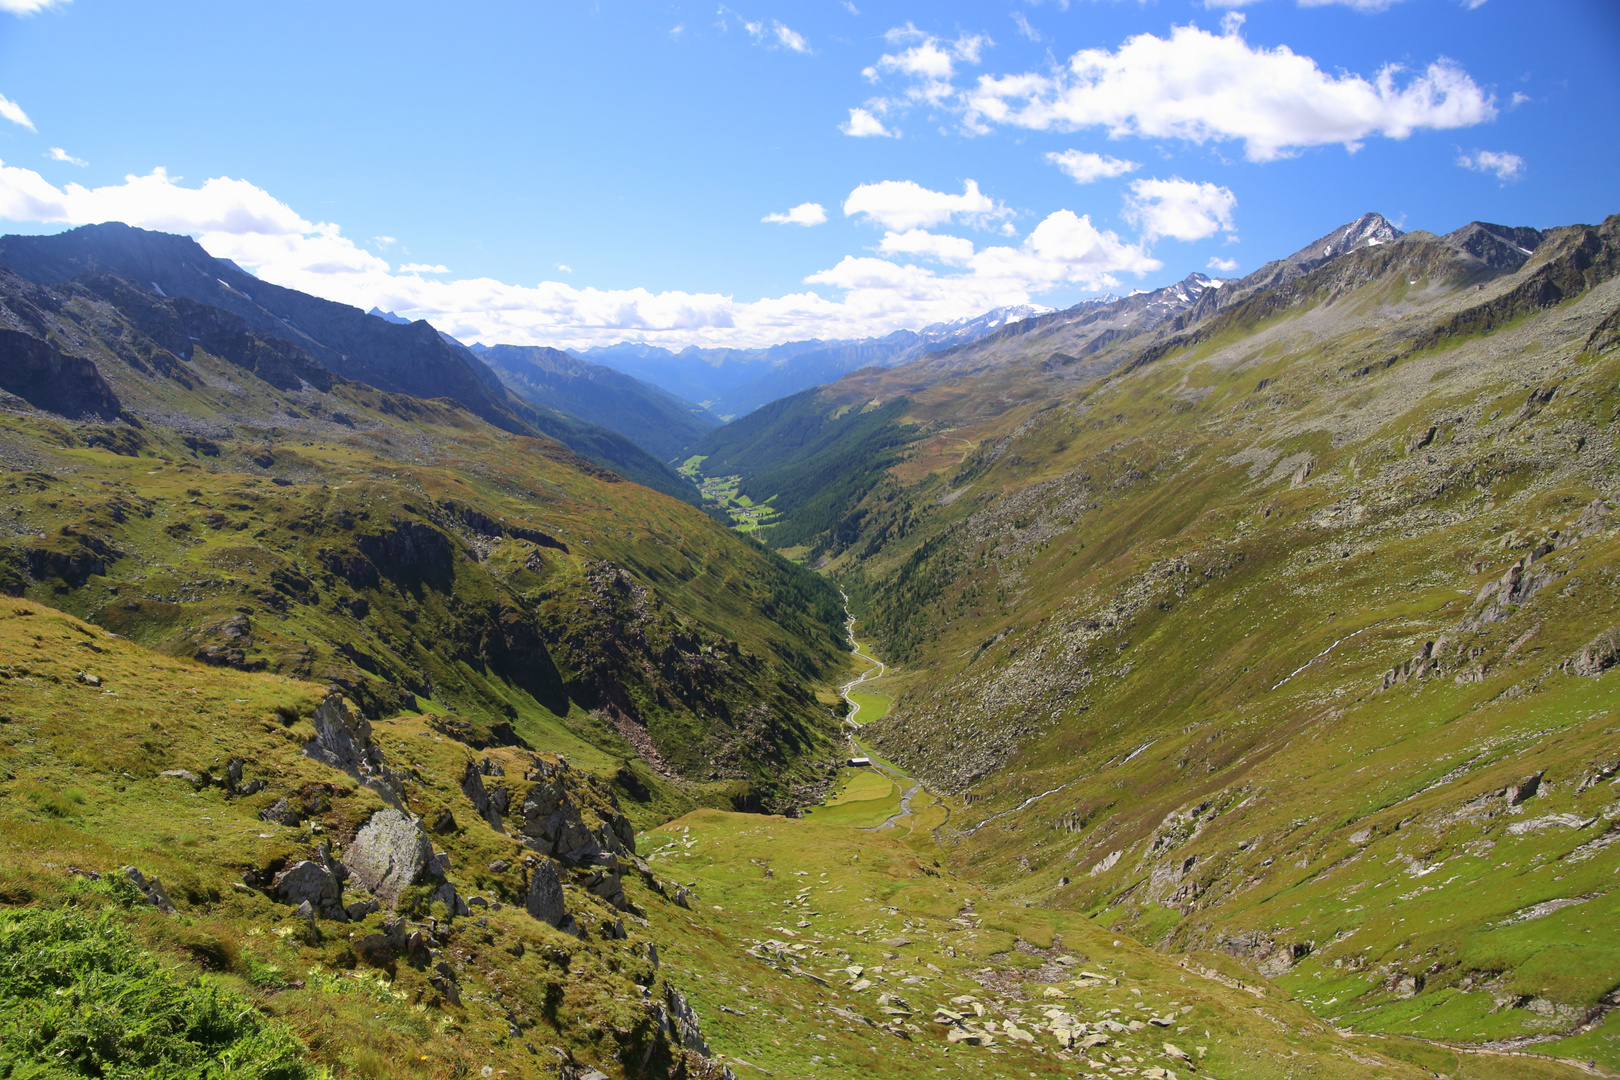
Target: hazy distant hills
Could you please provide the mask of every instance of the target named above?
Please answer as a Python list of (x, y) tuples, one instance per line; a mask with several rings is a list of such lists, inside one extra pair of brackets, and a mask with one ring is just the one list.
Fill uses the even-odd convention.
[(577, 350), (576, 355), (617, 369), (688, 400), (703, 403), (710, 413), (726, 419), (740, 417), (771, 401), (838, 378), (847, 373), (868, 366), (892, 366), (908, 362), (928, 352), (974, 341), (1003, 327), (1042, 314), (1050, 309), (1028, 306), (1001, 307), (971, 318), (927, 326), (920, 331), (901, 330), (879, 338), (827, 341), (815, 340), (791, 342), (762, 349), (687, 349), (674, 351), (651, 345), (628, 343)]
[(580, 359), (562, 351), (542, 346), (474, 345), (470, 350), (479, 356), (514, 394), (533, 405), (551, 407), (619, 432), (666, 463), (679, 455), (722, 421), (701, 407), (602, 364)]
[(467, 349), (441, 335), (425, 321), (410, 322), (376, 316), (352, 307), (259, 280), (228, 260), (216, 259), (190, 238), (110, 223), (80, 227), (52, 236), (0, 236), (0, 263), (24, 278), (45, 286), (110, 277), (123, 280), (132, 291), (165, 298), (183, 298), (240, 316), (248, 331), (296, 345), (320, 368), (382, 390), (424, 398), (449, 397), (488, 422), (513, 433), (551, 435), (585, 457), (628, 478), (689, 502), (695, 499), (692, 487), (654, 456), (618, 432), (509, 393), (498, 375)]

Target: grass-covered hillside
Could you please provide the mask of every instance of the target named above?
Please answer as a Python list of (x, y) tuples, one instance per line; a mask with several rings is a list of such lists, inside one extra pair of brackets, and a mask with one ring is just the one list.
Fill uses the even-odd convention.
[(170, 655), (339, 686), (373, 717), (408, 707), (461, 714), (504, 727), (507, 740), (561, 739), (624, 765), (627, 785), (689, 784), (688, 796), (728, 806), (788, 805), (834, 722), (822, 688), (845, 665), (839, 596), (827, 582), (736, 537), (698, 510), (610, 474), (555, 442), (496, 429), (451, 402), (384, 393), (325, 371), (305, 353), (254, 333), (231, 313), (152, 296), (109, 279), (52, 289), (4, 276), (1, 342), (17, 357), (2, 376), (12, 407), (0, 412), (0, 452), (9, 468), (0, 486), (0, 586), (45, 602)]
[[(1216, 952), (1163, 956), (1075, 912), (1032, 909), (941, 867), (933, 841), (810, 821), (702, 810), (651, 829), (668, 811), (626, 799), (554, 750), (468, 745), (465, 720), (405, 712), (368, 723), (318, 684), (165, 656), (29, 599), (0, 604), (0, 1031), (0, 1065), (10, 1076), (96, 1076), (444, 1078), (495, 1075), (636, 1078), (951, 1076), (1418, 1077), (1433, 1063), (1474, 1080), (1576, 1074), (1496, 1056), (1462, 1058), (1409, 1039), (1348, 1039), (1313, 1017), (1300, 1002)], [(379, 876), (374, 836), (395, 821), (386, 876)]]
[(1620, 220), (1547, 232), (1529, 260), (1491, 267), (1447, 239), (1416, 233), (1332, 259), (1225, 306), (1093, 352), (1112, 374), (1076, 383), (1044, 358), (931, 379), (923, 367), (854, 378), (819, 391), (827, 404), (907, 395), (917, 432), (904, 458), (822, 540), (822, 552), (885, 658), (903, 665), (885, 680), (896, 705), (867, 736), (892, 761), (967, 804), (953, 816), (950, 866), (1039, 907), (1081, 912), (1163, 951), (1217, 950), (1278, 981), (1321, 1017), (1358, 1032), (1399, 1033), (1449, 1044), (1619, 1063), (1620, 954), (1611, 946), (1620, 815), (1615, 574), (1620, 555), (1615, 422), (1620, 405)]

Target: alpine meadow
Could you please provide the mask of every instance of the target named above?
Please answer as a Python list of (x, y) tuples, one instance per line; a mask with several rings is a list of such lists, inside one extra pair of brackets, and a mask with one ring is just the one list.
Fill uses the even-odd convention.
[(222, 8), (184, 0), (139, 11), (102, 0), (0, 0), (0, 545), (0, 1080), (161, 1077), (176, 1080), (674, 1080), (1132, 1077), (1147, 1080), (1557, 1080), (1620, 1075), (1620, 154), (1620, 17), (1604, 3), (1497, 0), (1029, 0), (631, 4)]

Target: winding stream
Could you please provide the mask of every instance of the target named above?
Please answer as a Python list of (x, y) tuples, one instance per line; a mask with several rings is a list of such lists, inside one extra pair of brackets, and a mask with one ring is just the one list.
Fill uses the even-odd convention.
[[(883, 662), (864, 652), (855, 636), (855, 619), (848, 606), (848, 596), (840, 590), (846, 613), (846, 633), (856, 657), (871, 665), (858, 676), (840, 687), (840, 695), (851, 708), (845, 719), (845, 732), (852, 751), (851, 756), (865, 756), (872, 762), (871, 767), (893, 780), (902, 790), (900, 805), (896, 812), (877, 826), (863, 827), (863, 831), (877, 831), (894, 827), (900, 819), (912, 815), (912, 800), (918, 793), (926, 791), (922, 783), (874, 756), (873, 752), (858, 740), (857, 734), (864, 725), (856, 720), (861, 707), (851, 696), (857, 687), (871, 679), (881, 678), (888, 670)], [(950, 822), (951, 808), (935, 795), (936, 803), (945, 809), (945, 818), (929, 832), (940, 843), (940, 831)]]

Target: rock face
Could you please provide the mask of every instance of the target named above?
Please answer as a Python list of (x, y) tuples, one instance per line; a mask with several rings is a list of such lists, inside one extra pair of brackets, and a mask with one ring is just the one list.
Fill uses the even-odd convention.
[(593, 861), (600, 853), (634, 854), (634, 831), (627, 818), (619, 811), (615, 794), (596, 778), (574, 770), (559, 758), (555, 762), (536, 755), (526, 778), (534, 782), (522, 804), (522, 839), (532, 849), (577, 865)]
[(427, 872), (434, 859), (431, 845), (415, 819), (392, 808), (379, 811), (359, 833), (344, 854), (343, 862), (376, 897), (394, 906), (405, 889), (418, 882)]
[(497, 787), (491, 792), (482, 781), (485, 776), (504, 776), (504, 769), (486, 757), (480, 764), (468, 760), (461, 784), (461, 789), (479, 814), (498, 832), (505, 832), (502, 819), (510, 804), (510, 792), (504, 787)]
[(318, 916), (339, 921), (348, 921), (348, 915), (342, 904), (341, 884), (329, 869), (317, 862), (307, 860), (296, 863), (275, 876), (271, 890), (276, 899), (295, 907), (308, 903)]
[(21, 399), (36, 408), (72, 418), (87, 417), (110, 419), (120, 414), (122, 405), (94, 362), (88, 359), (64, 354), (46, 341), (11, 329), (0, 329), (0, 389)]
[(697, 1015), (685, 997), (671, 984), (666, 984), (665, 1001), (667, 1016), (665, 1023), (671, 1040), (689, 1050), (706, 1057), (712, 1056), (712, 1052), (702, 1033)]
[(347, 773), (375, 791), (394, 807), (401, 806), (405, 777), (387, 766), (381, 750), (372, 743), (370, 722), (339, 693), (331, 693), (315, 711), (312, 720), (317, 735), (303, 749), (308, 756)]
[(555, 863), (548, 859), (539, 861), (532, 874), (526, 901), (526, 909), (532, 917), (559, 929), (567, 917), (561, 881)]
[(1588, 677), (1597, 677), (1620, 661), (1620, 627), (1611, 627), (1587, 644), (1572, 659), (1572, 670), (1577, 676)]

